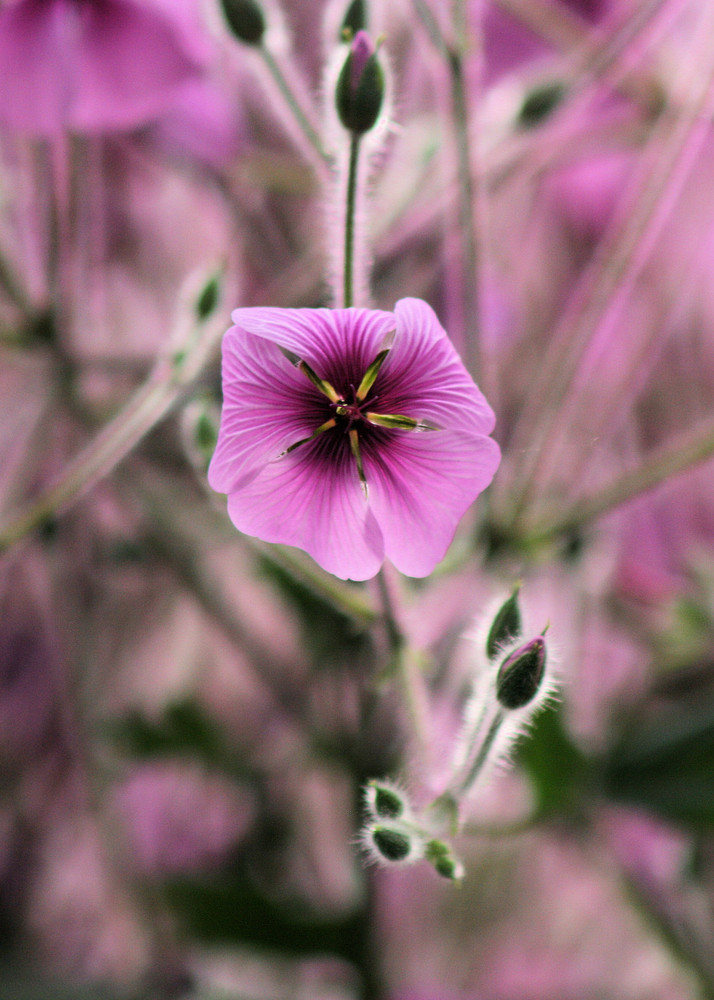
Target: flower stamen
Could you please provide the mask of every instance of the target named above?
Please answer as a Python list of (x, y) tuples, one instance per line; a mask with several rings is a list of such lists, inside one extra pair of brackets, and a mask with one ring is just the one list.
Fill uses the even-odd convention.
[(372, 363), (368, 367), (355, 394), (355, 398), (357, 402), (363, 401), (372, 387), (385, 360), (390, 351), (389, 346), (379, 352)]
[(368, 493), (367, 482), (363, 467), (358, 434), (357, 430), (353, 429), (349, 431), (350, 447), (356, 462), (358, 474), (364, 495), (367, 497)]
[(316, 429), (312, 434), (292, 444), (277, 456), (281, 458), (290, 453), (300, 446), (312, 440), (319, 435), (328, 430), (336, 426), (336, 421), (334, 418), (330, 418)]
[(430, 431), (439, 430), (438, 425), (422, 420), (399, 414), (383, 414), (371, 411), (369, 411), (363, 415), (367, 421), (374, 425), (387, 428), (407, 430), (428, 430)]

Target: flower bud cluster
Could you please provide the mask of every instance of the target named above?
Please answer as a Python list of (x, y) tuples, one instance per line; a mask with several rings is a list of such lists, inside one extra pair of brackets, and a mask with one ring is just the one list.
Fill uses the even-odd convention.
[(426, 815), (420, 814), (412, 804), (405, 789), (391, 781), (370, 781), (365, 790), (365, 804), (368, 818), (361, 837), (362, 844), (371, 859), (382, 865), (395, 866), (410, 864), (421, 859), (427, 860), (439, 875), (450, 880), (458, 880), (463, 877), (463, 867), (453, 853), (451, 846), (437, 835)]
[(553, 692), (553, 675), (546, 644), (547, 625), (538, 635), (524, 625), (520, 605), (520, 585), (517, 585), (509, 596), (487, 620), (486, 626), (479, 629), (475, 640), (476, 666), (473, 690), (467, 705), (448, 791), (458, 801), (462, 800), (476, 784), (481, 784), (506, 757), (513, 744)]
[(425, 858), (442, 877), (458, 881), (463, 875), (463, 868), (443, 834), (444, 829), (452, 835), (458, 833), (460, 808), (464, 800), (503, 759), (515, 740), (553, 692), (552, 668), (548, 660), (546, 641), (547, 627), (534, 636), (524, 627), (517, 586), (480, 631), (477, 648), (477, 667), (473, 691), (467, 707), (450, 778), (444, 791), (423, 811), (416, 811), (403, 787), (387, 781), (371, 781), (364, 795), (368, 820), (362, 834), (362, 843), (372, 858), (384, 865), (401, 865)]

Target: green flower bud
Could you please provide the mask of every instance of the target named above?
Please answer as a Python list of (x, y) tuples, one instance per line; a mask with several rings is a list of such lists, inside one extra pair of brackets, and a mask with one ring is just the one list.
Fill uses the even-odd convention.
[(541, 634), (520, 647), (504, 659), (499, 669), (496, 681), (496, 695), (500, 705), (509, 710), (519, 709), (530, 703), (537, 694), (544, 676), (546, 657), (545, 639)]
[(486, 642), (486, 652), (489, 659), (494, 660), (501, 649), (520, 636), (522, 630), (521, 615), (518, 600), (520, 584), (515, 587), (509, 598), (505, 601), (496, 614), (489, 630)]
[(234, 36), (244, 43), (257, 46), (261, 43), (266, 26), (265, 18), (262, 8), (253, 0), (221, 0), (224, 15), (227, 23)]
[(435, 839), (426, 844), (425, 857), (433, 866), (438, 874), (445, 878), (455, 881), (460, 880), (464, 874), (463, 866), (454, 856), (449, 845), (442, 841)]
[(408, 809), (408, 805), (402, 793), (391, 784), (371, 780), (366, 789), (366, 796), (367, 806), (375, 817), (382, 819), (399, 819)]
[(197, 298), (195, 304), (195, 312), (198, 319), (202, 321), (206, 320), (215, 310), (220, 299), (221, 291), (221, 283), (222, 275), (216, 272), (206, 283)]
[(344, 41), (346, 36), (349, 42), (358, 32), (366, 29), (367, 25), (367, 5), (366, 0), (352, 0), (345, 14), (341, 25), (339, 41)]
[(336, 89), (336, 105), (339, 117), (344, 127), (355, 134), (360, 135), (372, 129), (377, 122), (383, 103), (385, 88), (384, 74), (372, 42), (366, 32), (360, 30), (353, 40), (347, 57), (338, 78)]
[(560, 81), (551, 81), (537, 86), (528, 93), (524, 99), (517, 117), (517, 124), (523, 128), (531, 128), (537, 126), (549, 116), (561, 101), (565, 93), (565, 86)]
[(412, 837), (405, 829), (397, 826), (375, 825), (370, 830), (371, 841), (377, 852), (384, 861), (394, 863), (402, 862), (408, 860), (414, 849)]

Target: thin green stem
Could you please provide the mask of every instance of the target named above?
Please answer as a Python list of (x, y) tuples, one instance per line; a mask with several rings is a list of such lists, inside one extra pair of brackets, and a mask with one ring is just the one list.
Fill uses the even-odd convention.
[(697, 937), (681, 918), (673, 917), (667, 910), (666, 902), (662, 904), (648, 886), (623, 869), (620, 873), (621, 882), (625, 895), (635, 910), (667, 949), (669, 953), (680, 966), (688, 972), (696, 984), (700, 1000), (714, 1000), (714, 972), (710, 962), (705, 964), (707, 958), (710, 953), (710, 944), (703, 941), (697, 947)]
[(405, 638), (396, 617), (392, 597), (383, 567), (378, 572), (376, 579), (382, 610), (383, 621), (386, 630), (389, 647), (392, 654), (397, 654), (405, 646)]
[(582, 393), (576, 376), (583, 378), (584, 360), (596, 341), (596, 336), (619, 321), (636, 279), (647, 262), (693, 166), (697, 160), (714, 106), (714, 73), (711, 42), (712, 12), (705, 8), (697, 47), (683, 75), (688, 77), (690, 99), (674, 122), (663, 119), (652, 133), (641, 159), (630, 193), (631, 211), (623, 214), (600, 245), (552, 336), (544, 357), (533, 379), (514, 434), (513, 449), (523, 448), (523, 457), (512, 492), (517, 499), (513, 515), (514, 522), (531, 502), (536, 488), (542, 489), (542, 481), (554, 466), (553, 439), (572, 418)]
[(351, 133), (347, 181), (346, 201), (344, 254), (343, 271), (343, 307), (348, 308), (354, 304), (354, 253), (356, 201), (360, 135)]
[(427, 703), (421, 673), (416, 651), (410, 647), (398, 621), (388, 580), (382, 567), (377, 575), (376, 580), (390, 653), (390, 662), (385, 674), (387, 678), (395, 676), (401, 684), (405, 708), (410, 724), (417, 753), (425, 759), (428, 745)]
[(478, 278), (480, 258), (476, 218), (479, 193), (473, 179), (471, 161), (470, 125), (471, 121), (468, 104), (468, 96), (464, 73), (464, 57), (467, 41), (466, 15), (463, 0), (454, 0), (454, 27), (456, 42), (447, 55), (451, 79), (451, 96), (455, 133), (459, 203), (459, 218), (462, 237), (462, 291), (465, 361), (475, 377), (479, 364), (480, 311)]
[(26, 316), (31, 316), (33, 309), (29, 298), (14, 272), (5, 258), (0, 254), (0, 287), (19, 310)]
[(361, 597), (361, 592), (344, 583), (322, 570), (314, 563), (292, 548), (287, 546), (273, 545), (268, 548), (245, 535), (242, 541), (264, 559), (272, 563), (293, 577), (319, 597), (329, 603), (339, 612), (352, 618), (358, 626), (365, 627), (374, 624), (378, 617), (377, 611)]
[(276, 59), (268, 48), (262, 44), (258, 49), (274, 81), (307, 141), (323, 162), (331, 164), (331, 157), (325, 150), (319, 136), (302, 107)]
[(494, 716), (479, 748), (472, 762), (463, 778), (450, 791), (457, 803), (473, 785), (484, 767), (504, 719), (504, 711), (498, 710)]
[(575, 502), (550, 521), (545, 521), (524, 531), (523, 536), (527, 544), (543, 542), (583, 527), (597, 518), (622, 504), (637, 497), (679, 474), (714, 456), (714, 420), (704, 420), (694, 431), (685, 432), (647, 458), (639, 467), (626, 473), (596, 492)]
[(449, 53), (449, 49), (442, 33), (439, 25), (428, 5), (422, 0), (413, 0), (413, 6), (425, 29), (432, 43), (437, 50), (443, 57), (448, 59)]

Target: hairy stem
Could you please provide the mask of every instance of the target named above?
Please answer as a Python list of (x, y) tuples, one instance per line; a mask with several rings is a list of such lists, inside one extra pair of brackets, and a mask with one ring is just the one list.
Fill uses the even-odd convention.
[(355, 222), (359, 152), (360, 146), (360, 135), (352, 133), (350, 141), (346, 197), (346, 208), (344, 234), (343, 286), (343, 307), (348, 308), (354, 305), (354, 270), (355, 256), (354, 252), (355, 236)]
[(525, 530), (523, 537), (527, 544), (543, 542), (583, 527), (602, 515), (650, 490), (675, 476), (687, 471), (699, 463), (714, 456), (714, 420), (706, 419), (693, 431), (685, 432), (644, 460), (641, 465), (586, 497), (579, 499), (551, 520), (537, 524)]
[(324, 148), (319, 136), (297, 98), (279, 64), (269, 49), (262, 45), (258, 49), (264, 61), (268, 70), (292, 114), (298, 126), (309, 144), (322, 161), (327, 164), (331, 164), (331, 158)]

